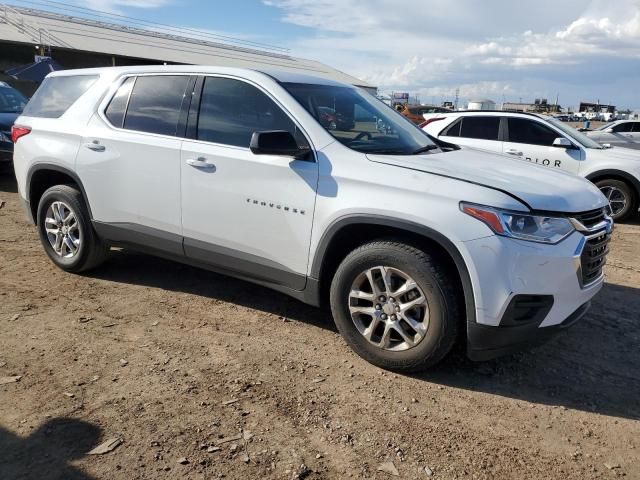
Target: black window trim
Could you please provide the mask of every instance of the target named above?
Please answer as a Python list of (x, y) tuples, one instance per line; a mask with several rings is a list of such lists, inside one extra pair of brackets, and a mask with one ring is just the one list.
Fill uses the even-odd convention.
[(207, 77), (223, 78), (237, 80), (255, 87), (273, 101), (298, 128), (305, 138), (313, 154), (307, 159), (300, 161), (317, 162), (317, 155), (315, 147), (310, 136), (293, 114), (279, 101), (268, 91), (259, 84), (245, 78), (234, 75), (212, 73), (199, 75), (194, 88), (193, 97), (187, 117), (187, 122), (184, 139), (192, 142), (228, 148), (250, 151), (250, 147), (243, 147), (235, 145), (219, 143), (197, 139), (197, 129), (204, 85)]
[[(195, 79), (199, 76), (198, 74), (183, 72), (147, 72), (143, 73), (131, 73), (123, 75), (115, 81), (107, 92), (98, 109), (98, 116), (113, 130), (170, 139), (185, 139), (185, 134), (187, 113), (190, 107), (191, 99), (187, 93), (193, 88)], [(179, 114), (179, 118), (176, 130), (176, 135), (169, 135), (130, 129), (113, 125), (109, 120), (106, 114), (107, 109), (120, 88), (128, 78), (134, 77), (135, 79), (128, 97), (123, 119), (123, 125), (128, 111), (130, 99), (136, 84), (139, 77), (147, 77), (149, 76), (184, 76), (189, 78), (185, 91), (186, 95), (182, 102)]]

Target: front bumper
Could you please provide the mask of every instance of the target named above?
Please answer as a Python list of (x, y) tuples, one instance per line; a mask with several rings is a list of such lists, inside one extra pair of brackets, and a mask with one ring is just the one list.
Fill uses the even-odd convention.
[(467, 329), (467, 356), (474, 361), (484, 361), (528, 348), (543, 344), (581, 319), (590, 307), (590, 301), (579, 307), (568, 317), (562, 322), (553, 326), (541, 327), (536, 323), (526, 323), (522, 325), (512, 325), (495, 327), (483, 325), (473, 322), (468, 322)]
[[(585, 285), (582, 280), (581, 258), (585, 245), (585, 235), (577, 231), (557, 245), (547, 245), (494, 236), (464, 242), (463, 247), (473, 284), (477, 318), (467, 324), (467, 353), (472, 360), (485, 360), (529, 346), (542, 343), (579, 320), (587, 311), (591, 300), (603, 286), (604, 280), (602, 275)], [(518, 306), (514, 314), (515, 301), (525, 302)], [(533, 305), (529, 311), (525, 305)]]

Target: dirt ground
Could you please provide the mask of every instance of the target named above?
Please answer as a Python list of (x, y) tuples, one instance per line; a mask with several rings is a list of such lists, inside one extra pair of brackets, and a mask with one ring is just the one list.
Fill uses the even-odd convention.
[[(379, 467), (392, 461), (401, 478), (472, 479), (545, 479), (640, 478), (640, 224), (617, 225), (606, 275), (606, 284), (588, 315), (564, 335), (537, 350), (478, 364), (457, 355), (433, 371), (415, 376), (394, 375), (369, 365), (352, 353), (338, 335), (328, 314), (268, 290), (197, 269), (127, 251), (113, 251), (110, 261), (90, 276), (71, 275), (58, 270), (43, 253), (34, 228), (27, 223), (19, 207), (15, 181), (5, 175), (0, 182), (0, 314), (0, 384), (20, 375), (20, 380), (0, 385), (0, 479), (291, 479), (394, 478)], [(121, 445), (105, 455), (86, 455), (89, 450), (110, 439), (121, 439)]]

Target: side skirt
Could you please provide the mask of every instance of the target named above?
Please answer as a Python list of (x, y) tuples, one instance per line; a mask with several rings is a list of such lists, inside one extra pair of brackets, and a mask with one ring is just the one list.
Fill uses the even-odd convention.
[(319, 306), (319, 281), (287, 269), (283, 266), (254, 255), (192, 239), (184, 238), (182, 236), (135, 224), (125, 223), (108, 223), (93, 221), (93, 225), (99, 237), (113, 245), (134, 250), (247, 281), (281, 292), (310, 305)]

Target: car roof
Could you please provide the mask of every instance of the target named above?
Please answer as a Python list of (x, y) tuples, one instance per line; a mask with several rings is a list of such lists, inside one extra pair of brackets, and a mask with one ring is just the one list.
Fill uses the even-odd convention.
[(441, 113), (445, 116), (493, 116), (504, 115), (517, 116), (532, 117), (541, 119), (545, 120), (551, 117), (550, 116), (529, 112), (522, 112), (506, 110), (474, 110), (470, 111), (457, 111), (449, 113)]
[(266, 75), (279, 82), (286, 83), (305, 83), (347, 87), (356, 88), (352, 85), (332, 80), (325, 77), (283, 70), (271, 69), (255, 69), (217, 66), (191, 65), (154, 65), (146, 66), (103, 67), (65, 70), (61, 70), (50, 73), (48, 77), (83, 75), (93, 75), (110, 74), (116, 76), (131, 74), (172, 73), (205, 74), (224, 74), (242, 76), (258, 73)]

